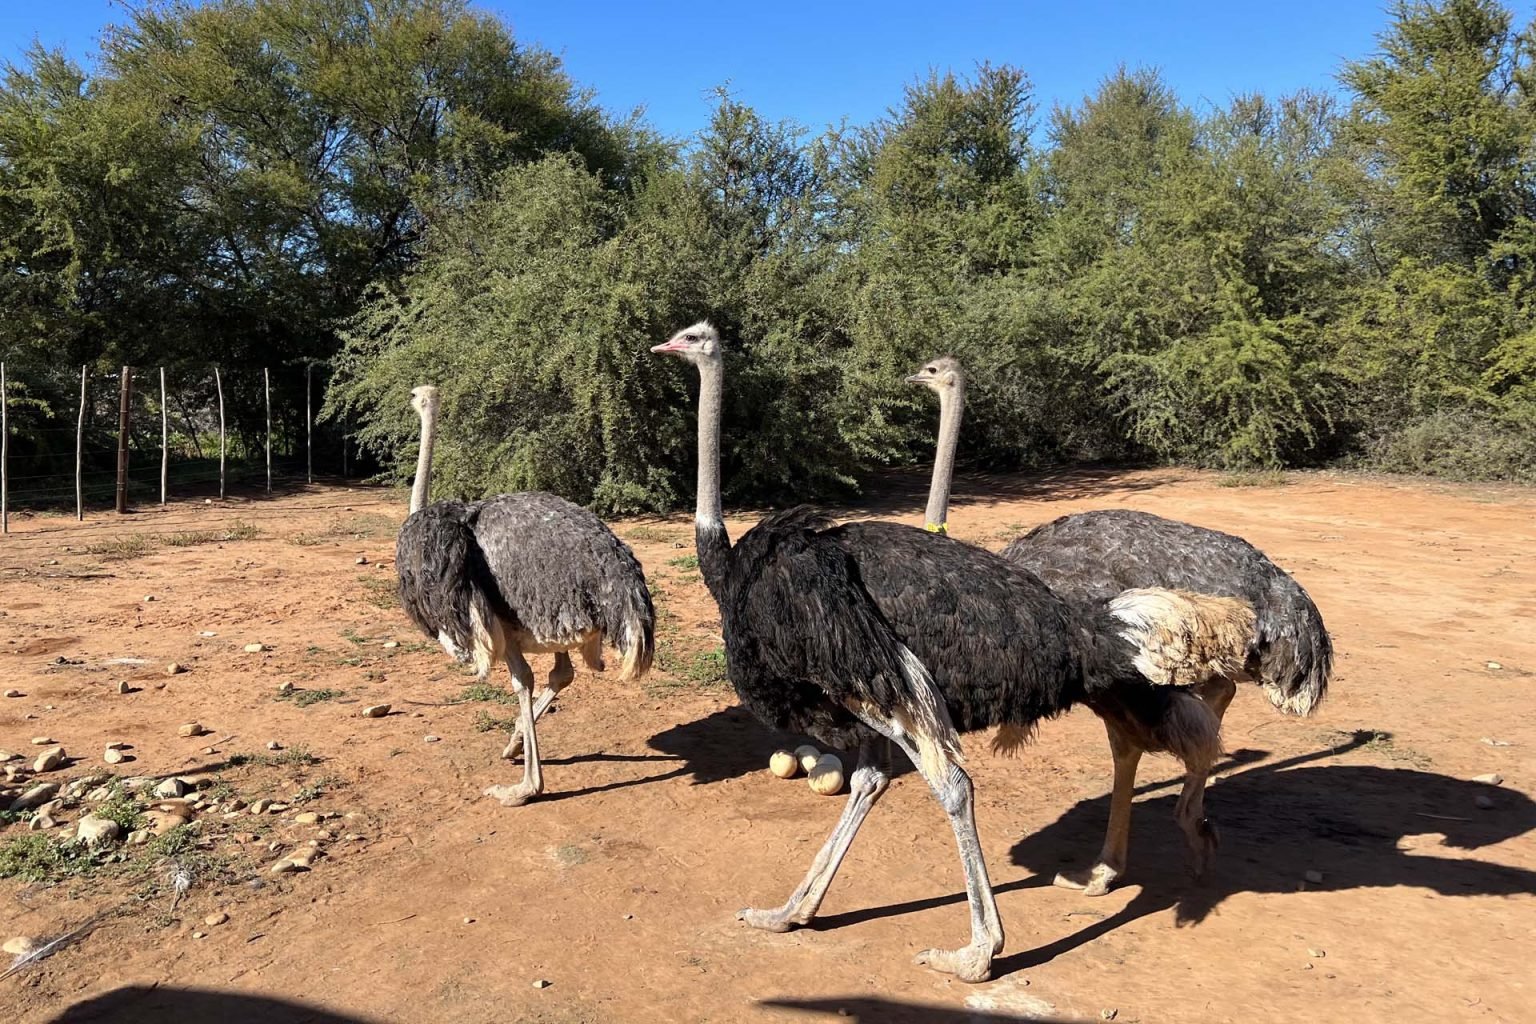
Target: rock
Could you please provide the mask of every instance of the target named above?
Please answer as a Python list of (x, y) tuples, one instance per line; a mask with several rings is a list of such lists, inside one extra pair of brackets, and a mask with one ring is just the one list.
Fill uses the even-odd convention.
[(440, 737), (433, 735), (427, 735), (422, 739), (427, 743), (435, 743), (440, 742)]
[(148, 825), (148, 831), (156, 836), (164, 835), (175, 828), (188, 824), (191, 818), (186, 814), (159, 809), (152, 809), (142, 812)]
[(178, 729), (178, 735), (181, 737), (194, 737), (202, 735), (207, 731), (201, 723), (195, 722), (182, 724)]
[(143, 598), (143, 602), (148, 603), (154, 602), (156, 599), (155, 595), (151, 594), (146, 594)]
[(47, 814), (37, 814), (29, 821), (29, 826), (31, 830), (36, 831), (46, 830), (56, 827), (58, 823), (54, 818)]
[(249, 804), (249, 813), (252, 815), (258, 815), (265, 814), (272, 801), (268, 799), (259, 799)]
[(10, 698), (18, 698), (26, 696), (22, 691), (15, 689), (9, 689), (5, 691), (4, 696)]
[(127, 845), (137, 846), (147, 844), (153, 835), (152, 831), (148, 829), (138, 829), (129, 833), (126, 839)]
[(96, 845), (116, 839), (122, 829), (116, 821), (97, 817), (93, 814), (88, 814), (79, 820), (76, 834), (78, 839), (85, 842), (89, 845)]
[(1319, 948), (1307, 948), (1307, 954), (1310, 958), (1317, 959), (1321, 959), (1326, 957), (1326, 951)]
[(355, 833), (349, 833), (344, 837), (346, 841), (353, 842), (361, 842), (366, 841), (366, 837), (363, 835)]
[(176, 662), (169, 662), (165, 669), (165, 673), (172, 676), (184, 673), (186, 671), (186, 667)]
[[(118, 741), (114, 742), (110, 742), (105, 745), (106, 749), (123, 751), (131, 748), (131, 744), (125, 742)], [(102, 779), (110, 778), (110, 776), (103, 776)]]
[(30, 743), (35, 746), (47, 746), (54, 745), (56, 741), (49, 737), (43, 736), (31, 738)]
[(175, 799), (184, 796), (188, 791), (188, 787), (182, 779), (173, 777), (165, 780), (155, 787), (153, 794), (156, 798), (167, 799)]
[(390, 712), (392, 706), (388, 703), (364, 707), (359, 714), (363, 717), (370, 718), (381, 718), (387, 716)]
[(111, 788), (108, 786), (100, 786), (93, 789), (85, 795), (85, 799), (94, 802), (99, 802), (108, 799), (111, 795)]
[(247, 803), (242, 799), (235, 797), (225, 802), (224, 807), (225, 811), (232, 812), (237, 812), (247, 808)]
[(221, 911), (207, 915), (204, 919), (205, 925), (212, 927), (216, 927), (225, 923), (230, 919), (227, 913)]
[(1496, 773), (1489, 773), (1472, 777), (1472, 782), (1495, 786), (1501, 785), (1503, 781), (1502, 776)]
[(295, 692), (296, 686), (290, 681), (285, 681), (279, 685), (278, 690), (279, 694), (290, 694)]
[(117, 683), (116, 692), (121, 695), (125, 695), (132, 692), (132, 688), (127, 681), (121, 681)]
[(123, 788), (131, 792), (137, 792), (154, 784), (157, 780), (147, 777), (130, 777), (122, 781)]
[(463, 917), (463, 924), (468, 925), (475, 923), (476, 919), (472, 917)]
[(287, 810), (289, 805), (281, 802), (270, 802), (267, 809), (269, 813), (276, 814)]
[(20, 759), (21, 755), (8, 750), (0, 749), (0, 763), (8, 762), (8, 761)]
[(1479, 794), (1474, 798), (1474, 802), (1477, 807), (1485, 810), (1494, 808), (1495, 804), (1492, 798), (1483, 794)]
[(294, 816), (294, 823), (302, 825), (311, 825), (318, 824), (320, 817), (316, 812), (302, 812)]
[(109, 746), (104, 752), (103, 759), (107, 764), (118, 764), (122, 762), (125, 756), (122, 751)]
[(206, 638), (212, 638), (218, 636), (218, 633), (214, 631), (203, 630), (198, 633), (199, 637)]
[(50, 782), (35, 785), (24, 792), (12, 802), (9, 809), (13, 811), (29, 810), (44, 804), (55, 796), (59, 789), (58, 784)]
[(1100, 1018), (1107, 1021), (1115, 1020), (1118, 1014), (1118, 1010), (1114, 1008), (1108, 1008), (1100, 1010)]
[(259, 643), (251, 643), (244, 646), (244, 651), (247, 653), (260, 653), (266, 650), (265, 644)]
[(1487, 669), (1497, 671), (1503, 668), (1502, 664), (1496, 661), (1491, 660), (1486, 663)]
[(284, 748), (282, 746), (277, 740), (271, 740), (266, 744), (266, 748), (270, 751), (278, 751)]
[(382, 647), (385, 649), (391, 650), (396, 649), (400, 646), (398, 642), (393, 640), (383, 642)]
[(54, 746), (40, 753), (33, 763), (32, 767), (34, 772), (45, 772), (54, 770), (65, 763), (65, 752), (63, 746)]
[(64, 801), (58, 798), (50, 800), (34, 809), (35, 816), (52, 816), (61, 811), (63, 808)]
[(368, 560), (366, 556), (358, 556), (356, 560), (355, 559), (355, 564), (360, 565), (364, 565), (368, 564)]
[(316, 837), (317, 840), (327, 842), (334, 840), (334, 833), (326, 829), (322, 829), (317, 832)]
[(548, 980), (540, 978), (533, 981), (531, 986), (537, 989), (543, 989), (548, 987), (552, 984)]
[(39, 945), (35, 939), (28, 937), (14, 937), (5, 941), (0, 947), (0, 951), (13, 956), (25, 956), (35, 952)]
[(1323, 873), (1315, 870), (1309, 870), (1304, 873), (1304, 877), (1307, 882), (1315, 884), (1320, 884), (1324, 881), (1324, 877)]
[(1511, 745), (1509, 741), (1501, 740), (1487, 737), (1483, 737), (1480, 741), (1484, 744), (1497, 747), (1506, 747)]

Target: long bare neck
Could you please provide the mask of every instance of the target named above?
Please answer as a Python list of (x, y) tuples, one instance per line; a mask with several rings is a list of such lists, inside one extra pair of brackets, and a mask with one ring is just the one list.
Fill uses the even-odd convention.
[(730, 539), (724, 524), (720, 479), (720, 436), (723, 390), (723, 366), (716, 359), (699, 362), (700, 386), (697, 445), (698, 459), (696, 509), (696, 546), (701, 572), (709, 589), (718, 596), (718, 587), (728, 570)]
[(414, 513), (424, 507), (428, 500), (430, 492), (431, 463), (436, 430), (434, 406), (423, 404), (420, 409), (421, 430), (418, 460), (410, 500), (410, 512)]
[(957, 382), (954, 386), (940, 390), (940, 423), (937, 447), (928, 501), (925, 513), (925, 528), (933, 532), (947, 533), (947, 513), (951, 491), (955, 459), (964, 405), (964, 384)]

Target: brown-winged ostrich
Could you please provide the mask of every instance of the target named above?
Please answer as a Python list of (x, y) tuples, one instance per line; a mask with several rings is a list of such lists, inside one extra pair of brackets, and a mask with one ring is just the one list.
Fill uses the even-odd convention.
[[(839, 525), (805, 507), (769, 515), (732, 545), (722, 518), (719, 441), (724, 370), (718, 333), (700, 322), (651, 350), (684, 358), (700, 372), (696, 543), (701, 572), (721, 614), (729, 678), (742, 702), (768, 726), (811, 735), (826, 745), (859, 752), (845, 811), (804, 879), (780, 908), (742, 910), (738, 917), (754, 927), (780, 932), (811, 922), (862, 822), (889, 785), (880, 736), (892, 742), (910, 757), (948, 815), (959, 846), (971, 917), (971, 943), (957, 950), (926, 949), (916, 960), (970, 982), (985, 980), (1005, 940), (974, 824), (971, 781), (963, 768), (958, 732), (998, 726), (995, 749), (1016, 750), (1038, 721), (1060, 714), (1110, 680), (1137, 679), (1134, 647), (1104, 621), (1084, 625), (1036, 576), (984, 550), (896, 523), (864, 522)], [(1151, 729), (1171, 721), (1184, 730), (1169, 743), (1215, 743), (1214, 716), (1182, 688), (1143, 683), (1125, 698)], [(1140, 607), (1133, 598), (1105, 613), (1120, 627), (1132, 629)], [(1191, 724), (1166, 709), (1172, 704), (1193, 710)]]
[[(1250, 629), (1209, 637), (1217, 645), (1205, 657), (1188, 658), (1200, 646), (1177, 634), (1162, 640), (1159, 659), (1222, 720), (1239, 680), (1258, 682), (1277, 709), (1289, 714), (1308, 715), (1325, 694), (1332, 660), (1332, 646), (1318, 609), (1302, 587), (1251, 544), (1231, 535), (1133, 510), (1102, 510), (1065, 516), (1031, 530), (1004, 547), (1001, 556), (1036, 573), (1053, 591), (1078, 610), (1094, 608), (1133, 588), (1167, 588), (1178, 592), (1236, 599), (1250, 609)], [(1114, 761), (1114, 784), (1106, 840), (1095, 864), (1085, 872), (1058, 874), (1056, 883), (1094, 896), (1104, 894), (1125, 871), (1134, 783), (1141, 754), (1157, 750), (1138, 723), (1109, 706), (1095, 706), (1106, 725)], [(947, 531), (947, 512), (967, 378), (960, 361), (948, 356), (930, 361), (906, 380), (937, 392), (941, 410), (938, 447), (925, 518), (930, 530)], [(1203, 792), (1212, 764), (1186, 761), (1186, 777), (1177, 812), (1187, 833), (1192, 821), (1197, 830), (1190, 838), (1197, 873), (1216, 849), (1219, 835), (1203, 813)]]
[[(643, 572), (631, 551), (592, 512), (543, 491), (506, 494), (470, 503), (447, 500), (427, 504), (438, 407), (437, 388), (423, 385), (413, 390), (411, 404), (421, 419), (420, 449), (408, 517), (398, 533), (396, 557), (401, 605), (413, 622), (459, 661), (472, 663), (480, 679), (486, 679), (497, 661), (506, 661), (519, 701), (519, 724), (502, 756), (509, 758), (524, 753), (524, 775), (520, 784), (492, 786), (483, 791), (508, 806), (518, 806), (544, 790), (535, 723), (575, 674), (569, 651), (578, 650), (588, 668), (602, 672), (604, 642), (617, 648), (621, 656), (620, 679), (641, 679), (650, 668), (654, 650), (654, 611)], [(551, 652), (556, 657), (545, 688), (534, 701), (534, 675), (524, 655)]]

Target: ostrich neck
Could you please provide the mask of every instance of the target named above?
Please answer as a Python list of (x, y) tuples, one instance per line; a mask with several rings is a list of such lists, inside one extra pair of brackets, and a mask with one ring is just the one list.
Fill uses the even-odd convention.
[(955, 458), (964, 404), (964, 389), (962, 383), (940, 391), (940, 424), (936, 454), (925, 518), (925, 528), (937, 532), (947, 532), (947, 513), (951, 490)]
[(435, 411), (429, 406), (424, 406), (420, 411), (421, 421), (421, 430), (418, 460), (410, 500), (410, 512), (417, 512), (426, 504), (430, 493), (431, 462), (435, 437)]
[(701, 385), (698, 412), (698, 463), (696, 513), (696, 546), (701, 572), (709, 589), (718, 595), (718, 584), (723, 580), (728, 568), (730, 541), (723, 519), (720, 480), (720, 432), (722, 411), (723, 367), (718, 361), (704, 360), (699, 363)]

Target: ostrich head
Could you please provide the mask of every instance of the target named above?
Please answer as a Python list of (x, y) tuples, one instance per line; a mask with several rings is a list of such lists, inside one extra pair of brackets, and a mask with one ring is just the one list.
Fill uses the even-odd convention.
[(676, 333), (667, 342), (650, 348), (653, 353), (675, 355), (697, 365), (701, 363), (720, 360), (720, 344), (718, 331), (706, 321), (700, 321)]
[(438, 404), (438, 388), (431, 385), (422, 385), (412, 389), (410, 404), (412, 409), (419, 413), (431, 413), (436, 411)]
[(905, 379), (908, 383), (925, 385), (939, 394), (957, 389), (963, 389), (966, 379), (965, 372), (959, 361), (951, 356), (943, 356), (929, 361), (916, 373)]

